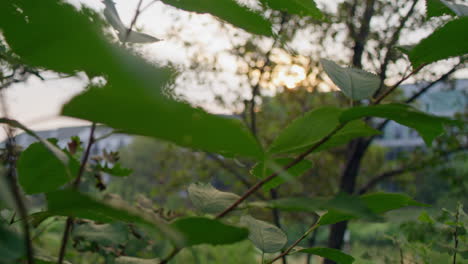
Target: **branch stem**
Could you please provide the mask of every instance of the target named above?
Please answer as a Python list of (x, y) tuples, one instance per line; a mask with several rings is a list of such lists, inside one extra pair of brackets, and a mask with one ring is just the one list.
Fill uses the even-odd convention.
[[(5, 161), (7, 169), (5, 177), (7, 181), (14, 200), (19, 214), (22, 219), (23, 239), (25, 244), (27, 259), (28, 264), (35, 264), (34, 255), (34, 250), (32, 244), (29, 222), (27, 220), (27, 209), (25, 204), (20, 190), (18, 186), (16, 174), (16, 157), (15, 144), (14, 131), (11, 125), (9, 123), (5, 129), (7, 136), (6, 148), (7, 150), (7, 156)], [(8, 118), (8, 107), (6, 101), (4, 97), (3, 90), (0, 90), (0, 102), (2, 106), (2, 110), (5, 117)], [(6, 85), (2, 85), (2, 89), (8, 86)]]
[(294, 166), (303, 160), (307, 156), (330, 139), (334, 135), (344, 127), (346, 123), (341, 123), (332, 131), (326, 136), (316, 143), (309, 148), (308, 150), (301, 154), (288, 164), (283, 167), (282, 171), (278, 171), (263, 179), (253, 186), (248, 190), (236, 201), (222, 212), (216, 216), (216, 220), (225, 216), (230, 212), (237, 208), (238, 205), (240, 204), (259, 189), (265, 184), (270, 181), (277, 177), (281, 172), (286, 170)]
[[(94, 136), (95, 131), (96, 127), (96, 123), (93, 122), (91, 126), (90, 131), (88, 143), (85, 152), (83, 156), (77, 177), (73, 183), (72, 188), (76, 190), (78, 188), (85, 170), (92, 146), (95, 141)], [(66, 221), (65, 227), (60, 248), (58, 260), (57, 264), (62, 264), (65, 256), (67, 244), (69, 239), (70, 232), (74, 221), (73, 217), (68, 217)]]
[(267, 264), (271, 264), (278, 260), (287, 255), (302, 241), (311, 233), (317, 228), (319, 227), (319, 218), (305, 233), (290, 246), (283, 252), (272, 260), (268, 262), (267, 263)]

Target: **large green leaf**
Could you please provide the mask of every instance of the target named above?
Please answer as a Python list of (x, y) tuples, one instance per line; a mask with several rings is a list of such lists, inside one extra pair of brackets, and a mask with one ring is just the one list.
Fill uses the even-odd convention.
[(264, 17), (244, 6), (239, 5), (238, 1), (232, 0), (201, 0), (197, 1), (189, 0), (161, 0), (166, 4), (185, 10), (202, 14), (208, 13), (228, 22), (233, 25), (255, 34), (270, 36), (272, 35), (271, 27), (271, 23), (264, 18)]
[(415, 201), (407, 195), (394, 193), (389, 193), (377, 192), (379, 193), (374, 193), (362, 195), (362, 199), (369, 209), (371, 209), (374, 213), (379, 214), (384, 213), (388, 211), (395, 210), (403, 207), (412, 206), (420, 206), (425, 207), (429, 205)]
[[(374, 193), (372, 194), (367, 194), (360, 197), (361, 200), (372, 213), (377, 214), (381, 214), (393, 210), (399, 209), (404, 207), (413, 206), (428, 206), (426, 205), (415, 201), (407, 195), (392, 193)], [(345, 221), (358, 218), (357, 217), (348, 213), (344, 213), (340, 211), (332, 209), (320, 218), (319, 225), (326, 225), (333, 224), (338, 222)]]
[[(133, 85), (122, 82), (113, 82), (113, 85), (102, 88), (94, 88), (76, 97), (63, 108), (63, 114), (106, 124), (112, 127), (121, 129), (129, 133), (143, 135), (168, 140), (180, 145), (217, 153), (227, 156), (244, 156), (259, 159), (263, 158), (263, 152), (259, 144), (239, 120), (209, 114), (200, 109), (195, 109), (186, 104), (151, 95), (151, 81), (145, 82), (140, 82), (144, 77), (133, 80)], [(152, 117), (149, 121), (147, 117)]]
[[(273, 155), (285, 153), (302, 153), (333, 131), (339, 124), (339, 120), (343, 110), (331, 107), (323, 107), (309, 112), (293, 121), (287, 128), (282, 131), (268, 149), (269, 154)], [(315, 151), (321, 151), (345, 144), (353, 139), (361, 137), (367, 137), (380, 134), (378, 130), (372, 128), (364, 122), (360, 120), (356, 120), (348, 123), (328, 140), (317, 148)]]
[(331, 210), (339, 212), (343, 214), (351, 215), (354, 217), (370, 219), (375, 219), (377, 218), (375, 214), (362, 199), (362, 197), (349, 195), (344, 193), (341, 193), (333, 197), (316, 197), (312, 198), (304, 197), (298, 197), (284, 198), (267, 201), (249, 203), (249, 207), (255, 207), (274, 208), (286, 211), (309, 212), (315, 212), (323, 210)]
[(241, 224), (246, 226), (249, 231), (249, 238), (255, 246), (265, 253), (274, 253), (279, 251), (283, 248), (287, 241), (287, 238), (283, 231), (277, 227), (271, 224), (264, 221), (258, 220), (250, 216), (246, 215), (241, 217)]
[(281, 171), (281, 172), (277, 177), (263, 185), (262, 187), (265, 191), (269, 191), (270, 189), (275, 188), (285, 182), (293, 179), (299, 177), (309, 170), (313, 166), (312, 162), (307, 160), (303, 160), (297, 164), (285, 171), (282, 170), (282, 168), (294, 160), (291, 158), (280, 158), (272, 161), (268, 160), (265, 162), (261, 162), (255, 165), (251, 172), (255, 177), (262, 179), (274, 173), (274, 172)]
[(420, 67), (422, 65), (453, 57), (460, 56), (468, 53), (468, 34), (468, 17), (462, 17), (450, 21), (443, 26), (437, 29), (430, 35), (419, 43), (410, 51), (408, 55), (414, 68)]
[(326, 258), (332, 260), (338, 264), (351, 264), (356, 260), (351, 256), (346, 254), (339, 250), (331, 248), (305, 248), (307, 249), (302, 249), (295, 252), (297, 252), (304, 253), (321, 256), (321, 257)]
[(199, 210), (204, 213), (213, 214), (217, 214), (223, 211), (233, 203), (241, 197), (233, 193), (219, 191), (210, 184), (198, 183), (193, 183), (188, 187), (188, 191), (189, 197), (195, 207)]
[(187, 217), (185, 218), (177, 219), (170, 225), (183, 234), (186, 240), (186, 245), (190, 246), (202, 244), (218, 245), (231, 244), (247, 239), (249, 233), (247, 229), (233, 226), (225, 224), (217, 220), (199, 217)]
[(332, 107), (325, 107), (310, 111), (295, 120), (287, 127), (283, 130), (281, 132), (271, 145), (268, 151), (271, 154), (278, 154), (298, 151), (304, 149), (323, 138), (336, 128), (339, 124), (339, 117), (341, 114), (342, 110)]
[(22, 152), (17, 163), (18, 177), (19, 182), (23, 190), (28, 194), (34, 194), (54, 191), (77, 176), (79, 168), (79, 162), (72, 157), (68, 157), (70, 161), (68, 166), (61, 161), (40, 142), (38, 142), (30, 145), (26, 150)]
[(318, 9), (316, 4), (314, 0), (292, 0), (288, 1), (280, 0), (261, 0), (261, 2), (265, 4), (269, 7), (276, 10), (287, 12), (291, 14), (295, 14), (301, 16), (310, 16), (317, 19), (321, 19), (324, 17), (322, 12)]
[(359, 100), (366, 99), (372, 97), (379, 88), (381, 84), (381, 80), (378, 76), (360, 69), (352, 68), (348, 68), (342, 67), (330, 60), (322, 59), (321, 63), (324, 69), (327, 74), (331, 79), (340, 89), (347, 97), (353, 100)]
[(0, 221), (0, 264), (8, 264), (15, 263), (16, 260), (21, 257), (25, 254), (25, 250), (23, 241), (18, 234), (10, 230)]
[(433, 140), (444, 132), (444, 125), (459, 125), (459, 122), (450, 119), (427, 114), (417, 110), (409, 105), (399, 104), (382, 104), (384, 105), (366, 106), (355, 107), (348, 110), (344, 111), (340, 118), (341, 121), (344, 122), (353, 120), (368, 116), (385, 118), (393, 120), (403, 125), (415, 129), (423, 138), (427, 145), (431, 145)]
[(264, 156), (261, 146), (239, 120), (213, 115), (184, 103), (168, 98), (164, 93), (164, 89), (174, 77), (174, 72), (166, 68), (158, 68), (118, 46), (110, 44), (103, 37), (99, 17), (92, 12), (84, 8), (79, 12), (71, 5), (51, 0), (38, 1), (21, 0), (17, 1), (8, 0), (0, 2), (0, 28), (6, 40), (16, 54), (26, 63), (32, 66), (41, 67), (60, 72), (72, 73), (78, 71), (85, 71), (92, 76), (101, 75), (106, 77), (105, 87), (93, 87), (72, 99), (62, 110), (62, 114), (105, 124), (127, 132), (168, 140), (180, 145), (231, 156), (239, 155), (260, 159)]
[(467, 16), (468, 14), (468, 6), (460, 4), (451, 3), (444, 0), (426, 0), (426, 8), (427, 18), (436, 17), (445, 15), (458, 16)]
[(105, 201), (100, 201), (72, 190), (61, 190), (46, 194), (48, 209), (49, 214), (57, 215), (88, 219), (104, 223), (106, 223), (118, 221), (141, 224), (148, 227), (154, 228), (175, 242), (180, 244), (182, 240), (180, 234), (160, 219), (156, 218), (152, 215), (145, 214), (126, 203), (122, 199), (114, 198)]

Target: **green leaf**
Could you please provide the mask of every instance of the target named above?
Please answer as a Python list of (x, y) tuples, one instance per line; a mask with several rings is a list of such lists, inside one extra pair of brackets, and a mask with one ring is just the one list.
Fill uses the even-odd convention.
[(243, 240), (247, 239), (249, 233), (247, 229), (225, 224), (217, 220), (199, 217), (187, 217), (185, 218), (177, 219), (170, 225), (184, 235), (187, 246), (191, 246), (203, 244), (218, 245), (232, 244)]
[(141, 224), (147, 227), (155, 229), (176, 243), (181, 244), (181, 239), (180, 234), (174, 230), (167, 224), (161, 220), (137, 210), (136, 208), (129, 205), (124, 201), (120, 199), (114, 198), (109, 199), (105, 202), (96, 200), (95, 199), (72, 190), (61, 190), (46, 194), (48, 209), (48, 213), (55, 215), (68, 216), (76, 218), (83, 218), (105, 223), (118, 221)]
[(331, 248), (309, 248), (305, 249), (302, 249), (296, 252), (304, 253), (321, 256), (321, 257), (329, 259), (337, 263), (338, 264), (351, 264), (356, 260), (351, 256), (346, 254), (339, 250)]
[(23, 240), (19, 236), (19, 235), (14, 232), (10, 230), (0, 222), (0, 263), (8, 264), (13, 263), (19, 258), (25, 254), (25, 250)]
[(67, 166), (52, 153), (42, 144), (42, 143), (38, 142), (32, 144), (24, 151), (20, 155), (17, 166), (18, 172), (18, 180), (23, 190), (28, 194), (34, 194), (48, 192), (56, 190), (76, 177), (80, 166), (79, 162), (72, 157), (70, 157), (70, 166)]
[(74, 239), (82, 239), (91, 242), (95, 242), (103, 246), (114, 246), (123, 245), (129, 240), (128, 234), (129, 230), (127, 224), (120, 222), (109, 224), (101, 224), (87, 223), (76, 225), (73, 229), (73, 235)]
[(435, 222), (428, 214), (426, 211), (424, 211), (419, 215), (418, 220), (423, 223), (434, 224)]
[(107, 163), (103, 166), (100, 164), (97, 165), (97, 169), (102, 172), (106, 173), (113, 176), (122, 177), (128, 176), (134, 171), (131, 169), (121, 167), (121, 164), (119, 163), (114, 164), (114, 166), (113, 167), (109, 167), (109, 166)]
[(271, 23), (262, 16), (246, 7), (239, 5), (237, 1), (233, 0), (203, 0), (199, 1), (185, 0), (162, 0), (163, 3), (185, 10), (202, 14), (208, 13), (217, 17), (235, 26), (243, 29), (249, 32), (256, 34), (268, 36), (272, 36)]
[(281, 132), (268, 149), (268, 154), (276, 154), (296, 152), (310, 146), (320, 140), (334, 130), (339, 124), (339, 117), (341, 114), (342, 110), (332, 107), (325, 107), (310, 111), (295, 120)]
[(409, 53), (409, 58), (414, 68), (418, 68), (422, 65), (427, 64), (441, 60), (447, 59), (452, 57), (461, 56), (468, 53), (468, 34), (468, 17), (464, 17), (456, 19), (450, 21), (443, 26), (435, 30), (431, 35), (419, 42)]
[[(239, 120), (209, 114), (200, 109), (195, 109), (186, 104), (174, 101), (153, 93), (161, 79), (150, 80), (152, 66), (148, 65), (139, 69), (150, 74), (134, 79), (132, 86), (127, 82), (108, 80), (113, 84), (102, 88), (94, 88), (76, 97), (72, 101), (65, 105), (62, 111), (64, 115), (85, 119), (106, 124), (112, 127), (123, 130), (128, 133), (153, 137), (171, 141), (179, 145), (216, 153), (231, 157), (236, 156), (243, 156), (259, 159), (263, 158), (263, 150), (257, 141)], [(146, 116), (151, 116), (151, 121), (147, 120)]]
[(460, 4), (451, 3), (444, 0), (426, 0), (426, 8), (427, 18), (429, 18), (441, 16), (445, 15), (456, 16), (467, 16), (468, 14), (468, 6)]
[[(360, 197), (361, 200), (372, 213), (377, 214), (381, 214), (389, 211), (398, 209), (409, 206), (427, 206), (427, 205), (417, 202), (412, 199), (407, 195), (392, 193), (375, 193), (371, 194), (367, 194)], [(320, 218), (319, 225), (326, 225), (333, 224), (338, 222), (345, 221), (358, 218), (348, 213), (344, 213), (336, 210), (330, 210), (324, 215)]]
[(372, 97), (379, 88), (381, 84), (381, 80), (378, 76), (360, 69), (352, 68), (348, 68), (342, 67), (338, 65), (334, 62), (326, 59), (322, 59), (321, 63), (324, 69), (327, 74), (331, 79), (340, 89), (347, 97), (353, 100), (359, 100), (366, 99)]
[(287, 242), (287, 238), (283, 231), (277, 227), (271, 224), (264, 221), (258, 220), (250, 216), (246, 215), (241, 217), (241, 224), (246, 226), (249, 231), (249, 238), (255, 246), (265, 253), (274, 253), (280, 251), (284, 246)]
[(233, 203), (241, 197), (232, 193), (227, 192), (223, 192), (216, 189), (210, 184), (198, 183), (193, 183), (189, 185), (188, 190), (189, 197), (196, 209), (204, 213), (211, 214), (217, 214), (223, 211)]
[(439, 117), (421, 112), (408, 105), (400, 104), (382, 104), (384, 105), (366, 106), (354, 107), (343, 112), (340, 118), (341, 121), (344, 122), (370, 116), (391, 119), (403, 125), (415, 129), (422, 137), (428, 146), (430, 146), (433, 140), (444, 132), (444, 125), (460, 125), (460, 122), (447, 118)]
[(376, 214), (379, 214), (409, 206), (427, 207), (429, 205), (418, 202), (414, 200), (410, 197), (404, 194), (393, 193), (389, 193), (377, 192), (378, 193), (366, 194), (361, 196), (363, 201), (368, 207), (372, 211)]
[(440, 0), (426, 0), (426, 13), (427, 19), (440, 16), (447, 15), (455, 16), (456, 14), (449, 8), (447, 4)]
[(22, 130), (29, 135), (36, 139), (40, 142), (59, 160), (64, 164), (68, 165), (70, 160), (66, 153), (65, 153), (59, 148), (51, 142), (40, 137), (33, 131), (28, 128), (19, 122), (15, 120), (4, 118), (0, 118), (0, 123), (4, 123)]
[[(62, 108), (62, 115), (89, 120), (119, 129), (125, 132), (168, 140), (183, 146), (221, 154), (227, 156), (242, 156), (263, 159), (263, 150), (259, 143), (239, 120), (213, 115), (184, 103), (168, 98), (163, 90), (173, 80), (174, 71), (167, 68), (159, 68), (132, 54), (123, 48), (112, 44), (103, 38), (102, 25), (98, 15), (86, 8), (77, 11), (73, 6), (53, 0), (36, 1), (22, 0), (8, 0), (0, 2), (0, 28), (7, 42), (14, 52), (28, 65), (66, 73), (84, 71), (91, 76), (106, 76), (105, 87), (92, 87), (74, 98)], [(225, 10), (226, 7), (216, 3), (216, 7)], [(44, 43), (44, 45), (31, 45), (31, 43)]]
[(309, 16), (318, 19), (323, 19), (324, 16), (322, 12), (318, 9), (316, 4), (314, 0), (292, 0), (288, 1), (280, 0), (261, 0), (262, 3), (265, 4), (272, 9), (282, 11), (301, 16)]
[(125, 256), (121, 256), (115, 259), (115, 264), (159, 264), (160, 262), (160, 260), (156, 258), (154, 259), (147, 259), (132, 257)]
[(349, 195), (344, 193), (341, 193), (333, 197), (316, 197), (312, 198), (304, 197), (299, 197), (285, 198), (267, 201), (249, 203), (249, 206), (254, 207), (258, 207), (275, 208), (286, 211), (311, 212), (316, 212), (322, 210), (332, 210), (337, 212), (355, 217), (371, 219), (376, 219), (376, 215), (369, 209), (366, 203), (364, 203), (361, 197)]
[(286, 171), (284, 171), (281, 169), (295, 159), (289, 158), (283, 158), (270, 161), (257, 163), (251, 172), (251, 173), (258, 178), (262, 179), (272, 174), (277, 171), (282, 171), (277, 177), (263, 185), (263, 190), (268, 191), (271, 189), (275, 188), (287, 181), (293, 180), (295, 178), (299, 177), (312, 168), (313, 164), (307, 160), (303, 160)]
[[(98, 74), (102, 73), (102, 69), (110, 66), (109, 62), (116, 49), (105, 41), (101, 30), (102, 22), (97, 14), (83, 7), (79, 12), (72, 5), (53, 0), (36, 1), (20, 0), (6, 0), (0, 2), (0, 27), (7, 42), (15, 54), (19, 55), (22, 61), (34, 67), (42, 67), (59, 72), (71, 73), (82, 70)], [(31, 43), (41, 43), (41, 45), (31, 45)]]
[(30, 222), (31, 226), (32, 226), (35, 228), (36, 228), (43, 222), (50, 217), (54, 215), (48, 211), (41, 211), (29, 215), (28, 218)]

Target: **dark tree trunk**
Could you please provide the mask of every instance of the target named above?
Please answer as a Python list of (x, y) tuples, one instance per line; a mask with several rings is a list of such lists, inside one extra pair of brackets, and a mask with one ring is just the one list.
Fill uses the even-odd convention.
[[(351, 150), (348, 159), (347, 163), (342, 175), (340, 183), (340, 192), (345, 192), (350, 194), (354, 193), (356, 186), (356, 182), (360, 167), (362, 159), (369, 145), (367, 141), (363, 139), (358, 139), (353, 141), (348, 145)], [(330, 231), (328, 243), (328, 247), (331, 248), (342, 249), (344, 241), (344, 237), (347, 227), (347, 221), (335, 224), (330, 227)], [(335, 264), (335, 262), (327, 259), (323, 262), (326, 264)]]

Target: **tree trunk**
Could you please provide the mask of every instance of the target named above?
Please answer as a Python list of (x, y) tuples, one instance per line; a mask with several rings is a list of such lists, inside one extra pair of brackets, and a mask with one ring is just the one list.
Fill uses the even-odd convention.
[[(343, 172), (340, 183), (340, 192), (345, 192), (351, 194), (355, 192), (356, 182), (357, 178), (362, 159), (369, 145), (367, 141), (363, 139), (358, 139), (353, 141), (348, 145), (351, 150), (348, 159), (345, 169)], [(347, 227), (347, 221), (335, 224), (330, 227), (330, 231), (328, 243), (329, 248), (341, 249), (343, 247), (344, 237)], [(335, 264), (335, 262), (327, 259), (323, 262), (326, 264)]]

